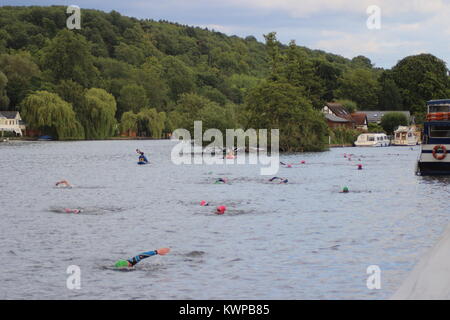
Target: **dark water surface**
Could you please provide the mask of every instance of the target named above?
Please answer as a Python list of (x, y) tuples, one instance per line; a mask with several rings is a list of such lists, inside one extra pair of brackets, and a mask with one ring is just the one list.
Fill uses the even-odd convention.
[[(333, 299), (382, 299), (390, 297), (423, 253), (434, 244), (449, 221), (449, 179), (416, 177), (414, 170), (420, 148), (396, 147), (369, 149), (349, 148), (314, 154), (281, 155), (281, 161), (291, 163), (305, 160), (307, 164), (281, 169), (276, 175), (290, 179), (288, 185), (268, 184), (268, 178), (259, 174), (259, 167), (252, 165), (209, 165), (175, 166), (170, 160), (170, 152), (174, 143), (169, 141), (90, 141), (86, 142), (16, 142), (0, 144), (0, 258), (3, 263), (0, 279), (0, 299)], [(166, 256), (156, 256), (142, 261), (133, 272), (119, 272), (110, 268), (116, 260), (160, 247), (169, 247), (173, 250)], [(368, 290), (366, 286), (368, 265), (378, 265), (381, 269), (382, 290)], [(78, 265), (81, 269), (81, 290), (69, 290), (66, 286), (68, 265)], [(213, 214), (214, 207), (200, 207), (200, 200), (229, 207), (227, 213), (221, 216)], [(152, 164), (145, 166), (137, 166), (136, 147), (144, 150)], [(55, 188), (54, 183), (64, 178), (74, 184), (74, 188)], [(65, 214), (63, 208), (83, 208), (82, 214)], [(226, 185), (214, 184), (217, 177), (227, 177), (230, 181)], [(344, 152), (357, 154), (350, 161), (343, 157)], [(343, 186), (348, 186), (352, 192), (348, 194), (339, 193)], [(365, 169), (359, 172), (355, 166), (361, 161)]]

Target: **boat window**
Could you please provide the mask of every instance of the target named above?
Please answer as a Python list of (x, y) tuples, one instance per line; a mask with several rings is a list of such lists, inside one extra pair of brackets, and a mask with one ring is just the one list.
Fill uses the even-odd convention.
[(446, 105), (439, 105), (431, 106), (430, 104), (429, 108), (429, 112), (431, 113), (440, 112), (450, 112), (450, 106)]
[(450, 126), (431, 126), (430, 129), (430, 137), (435, 138), (446, 138), (450, 137)]
[(374, 137), (368, 137), (368, 141), (375, 141)]

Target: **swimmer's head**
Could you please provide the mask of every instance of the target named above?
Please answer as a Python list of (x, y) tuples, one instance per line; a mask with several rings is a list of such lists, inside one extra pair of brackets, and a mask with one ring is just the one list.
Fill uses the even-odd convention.
[(348, 193), (349, 192), (349, 188), (346, 186), (345, 186), (342, 191), (344, 193)]
[(126, 260), (120, 260), (116, 262), (115, 265), (116, 268), (126, 268), (130, 267), (130, 263)]
[(225, 213), (226, 209), (226, 206), (218, 206), (216, 209), (216, 214), (220, 214), (220, 215)]

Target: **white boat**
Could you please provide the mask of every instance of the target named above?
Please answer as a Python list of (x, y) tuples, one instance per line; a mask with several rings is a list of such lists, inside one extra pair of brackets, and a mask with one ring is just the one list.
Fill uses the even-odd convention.
[(424, 123), (422, 144), (421, 151), (417, 166), (417, 174), (424, 175), (450, 175), (450, 156), (447, 154), (450, 149), (450, 99), (442, 99), (440, 100), (432, 100), (427, 102), (427, 121)]
[(383, 133), (363, 133), (365, 134), (360, 134), (354, 144), (358, 147), (386, 147), (390, 145), (390, 141), (387, 135)]
[(403, 126), (399, 126), (397, 130), (394, 133), (394, 140), (392, 141), (392, 145), (399, 146), (414, 146), (418, 144), (420, 139), (419, 138), (414, 127)]

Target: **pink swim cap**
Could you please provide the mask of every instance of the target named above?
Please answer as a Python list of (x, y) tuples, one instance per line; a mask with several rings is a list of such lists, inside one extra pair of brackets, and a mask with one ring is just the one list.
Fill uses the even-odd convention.
[(301, 164), (305, 164), (307, 162), (303, 160), (302, 162), (301, 160)]
[(202, 200), (200, 204), (202, 206), (208, 205), (206, 204), (208, 203), (204, 200)]
[(292, 168), (292, 165), (290, 164), (287, 165), (288, 168)]
[(218, 206), (216, 209), (216, 214), (224, 214), (226, 210), (226, 206)]

